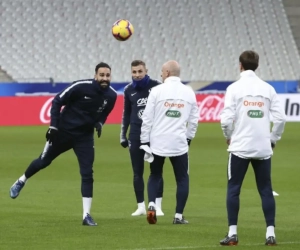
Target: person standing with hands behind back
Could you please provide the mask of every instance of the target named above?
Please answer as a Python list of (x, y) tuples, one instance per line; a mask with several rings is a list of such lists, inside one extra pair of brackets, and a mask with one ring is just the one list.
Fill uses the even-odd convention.
[[(275, 234), (275, 201), (272, 190), (271, 177), (271, 157), (273, 153), (272, 148), (274, 148), (277, 141), (280, 140), (284, 129), (286, 118), (277, 95), (273, 87), (259, 78), (255, 73), (259, 63), (259, 57), (257, 53), (253, 51), (245, 51), (239, 56), (241, 76), (239, 80), (231, 84), (226, 91), (224, 108), (221, 114), (221, 126), (228, 145), (229, 158), (228, 163), (227, 208), (229, 231), (226, 237), (220, 241), (220, 245), (238, 245), (237, 227), (239, 208), (239, 200), (240, 190), (250, 162), (254, 170), (257, 188), (260, 195), (267, 229), (265, 245), (272, 246), (276, 245)], [(273, 118), (273, 125), (271, 133), (270, 132), (270, 113)]]

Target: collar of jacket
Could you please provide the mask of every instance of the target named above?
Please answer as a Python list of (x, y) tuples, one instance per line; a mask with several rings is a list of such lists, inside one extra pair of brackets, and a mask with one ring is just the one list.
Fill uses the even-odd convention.
[(254, 71), (250, 70), (246, 70), (240, 73), (241, 78), (242, 77), (256, 77), (256, 75)]
[(173, 82), (177, 82), (181, 83), (181, 79), (179, 77), (173, 76), (169, 76), (171, 77), (166, 78), (164, 82), (165, 83)]
[(99, 83), (94, 79), (93, 78), (93, 83), (92, 83), (97, 91), (103, 93), (108, 91), (110, 87), (110, 83), (109, 85), (106, 89), (102, 88), (101, 87)]

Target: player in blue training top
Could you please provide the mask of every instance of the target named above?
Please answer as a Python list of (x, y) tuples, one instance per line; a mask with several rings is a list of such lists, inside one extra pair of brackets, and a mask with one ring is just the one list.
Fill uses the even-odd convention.
[[(13, 199), (17, 197), (28, 179), (44, 168), (51, 164), (54, 159), (62, 153), (70, 149), (73, 149), (77, 157), (80, 166), (81, 182), (81, 191), (83, 199), (83, 225), (92, 226), (97, 225), (90, 215), (93, 193), (93, 173), (94, 151), (94, 129), (97, 131), (98, 139), (101, 135), (102, 127), (111, 111), (113, 110), (117, 97), (117, 93), (110, 87), (111, 73), (111, 69), (108, 64), (101, 62), (96, 66), (94, 79), (76, 81), (70, 86), (55, 96), (52, 102), (50, 126), (46, 134), (46, 144), (43, 151), (39, 157), (31, 162), (24, 174), (14, 183), (10, 190), (10, 195)], [(64, 106), (63, 110), (61, 111), (62, 106)]]
[[(120, 140), (121, 145), (125, 148), (129, 146), (129, 149), (134, 176), (133, 181), (134, 189), (138, 206), (137, 210), (131, 215), (133, 216), (146, 215), (146, 209), (144, 201), (144, 182), (143, 178), (144, 168), (144, 157), (145, 151), (140, 148), (140, 137), (142, 121), (141, 117), (147, 103), (148, 96), (152, 88), (160, 84), (160, 82), (153, 80), (147, 75), (147, 71), (145, 63), (140, 60), (134, 60), (131, 64), (132, 82), (125, 87), (124, 92), (124, 104)], [(156, 203), (156, 216), (163, 216), (164, 214), (161, 209), (162, 198), (163, 194), (163, 179), (161, 179), (155, 203)], [(130, 125), (129, 140), (127, 138), (127, 130)]]

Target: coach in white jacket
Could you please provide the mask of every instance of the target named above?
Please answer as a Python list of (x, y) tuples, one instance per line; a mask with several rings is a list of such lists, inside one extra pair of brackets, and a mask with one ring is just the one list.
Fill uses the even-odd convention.
[[(274, 230), (275, 224), (275, 201), (272, 193), (271, 174), (271, 157), (273, 153), (272, 149), (280, 138), (283, 132), (286, 118), (276, 93), (273, 87), (259, 78), (254, 72), (258, 68), (259, 57), (257, 53), (253, 51), (244, 51), (239, 57), (241, 74), (240, 79), (229, 86), (226, 92), (224, 109), (221, 114), (221, 126), (225, 137), (227, 141), (229, 154), (228, 169), (227, 205), (229, 232), (226, 238), (220, 241), (220, 245), (237, 245), (238, 241), (237, 232), (237, 227), (239, 207), (239, 198), (241, 186), (250, 162), (254, 170), (257, 186), (262, 202), (262, 207), (264, 214), (267, 228), (266, 237), (266, 245), (276, 245), (275, 234)], [(272, 130), (270, 133), (270, 114), (273, 118), (273, 125)]]
[(195, 93), (191, 88), (184, 85), (179, 78), (180, 74), (180, 69), (179, 64), (175, 61), (168, 61), (162, 67), (162, 79), (164, 83), (153, 88), (152, 89), (148, 98), (147, 104), (142, 117), (143, 122), (141, 129), (141, 144), (150, 146), (152, 152), (154, 156), (154, 160), (151, 166), (150, 176), (148, 182), (148, 195), (149, 203), (147, 215), (147, 219), (150, 224), (156, 224), (155, 200), (158, 187), (162, 174), (165, 157), (169, 157), (173, 167), (177, 184), (177, 192), (176, 196), (177, 200), (176, 212), (173, 224), (185, 224), (189, 223), (182, 216), (183, 212), (188, 196), (189, 191), (188, 158), (188, 150), (190, 142), (195, 136), (198, 124), (199, 116)]

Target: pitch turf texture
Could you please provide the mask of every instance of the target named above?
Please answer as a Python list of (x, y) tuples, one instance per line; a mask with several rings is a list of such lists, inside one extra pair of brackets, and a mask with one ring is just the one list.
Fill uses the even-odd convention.
[[(165, 188), (163, 202), (164, 217), (158, 217), (157, 225), (148, 225), (145, 216), (131, 217), (131, 213), (136, 209), (136, 205), (132, 183), (132, 173), (128, 151), (119, 145), (119, 125), (105, 125), (101, 139), (95, 138), (94, 191), (92, 214), (99, 227), (82, 227), (82, 207), (79, 170), (74, 152), (69, 151), (59, 157), (47, 168), (41, 171), (28, 182), (18, 198), (13, 201), (9, 196), (9, 189), (12, 184), (24, 171), (30, 161), (39, 155), (45, 143), (44, 135), (47, 127), (0, 127), (0, 154), (1, 164), (0, 195), (1, 199), (0, 226), (0, 250), (23, 249), (33, 250), (80, 249), (122, 249), (126, 250), (175, 249), (212, 249), (220, 247), (218, 243), (227, 231), (226, 208), (225, 204), (227, 163), (226, 145), (219, 124), (199, 124), (197, 136), (192, 142), (190, 150), (190, 194), (184, 214), (191, 224), (185, 225), (172, 225), (175, 205), (175, 181), (171, 166), (167, 159), (164, 169)], [(274, 190), (280, 195), (276, 199), (277, 208), (276, 233), (279, 249), (300, 249), (300, 205), (299, 200), (300, 184), (299, 180), (300, 174), (299, 156), (300, 142), (300, 123), (288, 123), (282, 139), (278, 144), (275, 150), (272, 173)], [(256, 187), (252, 168), (250, 167), (246, 176), (241, 194), (241, 204), (238, 230), (239, 238), (239, 249), (265, 249), (265, 225), (259, 196)], [(145, 183), (147, 183), (149, 168), (145, 167)]]

